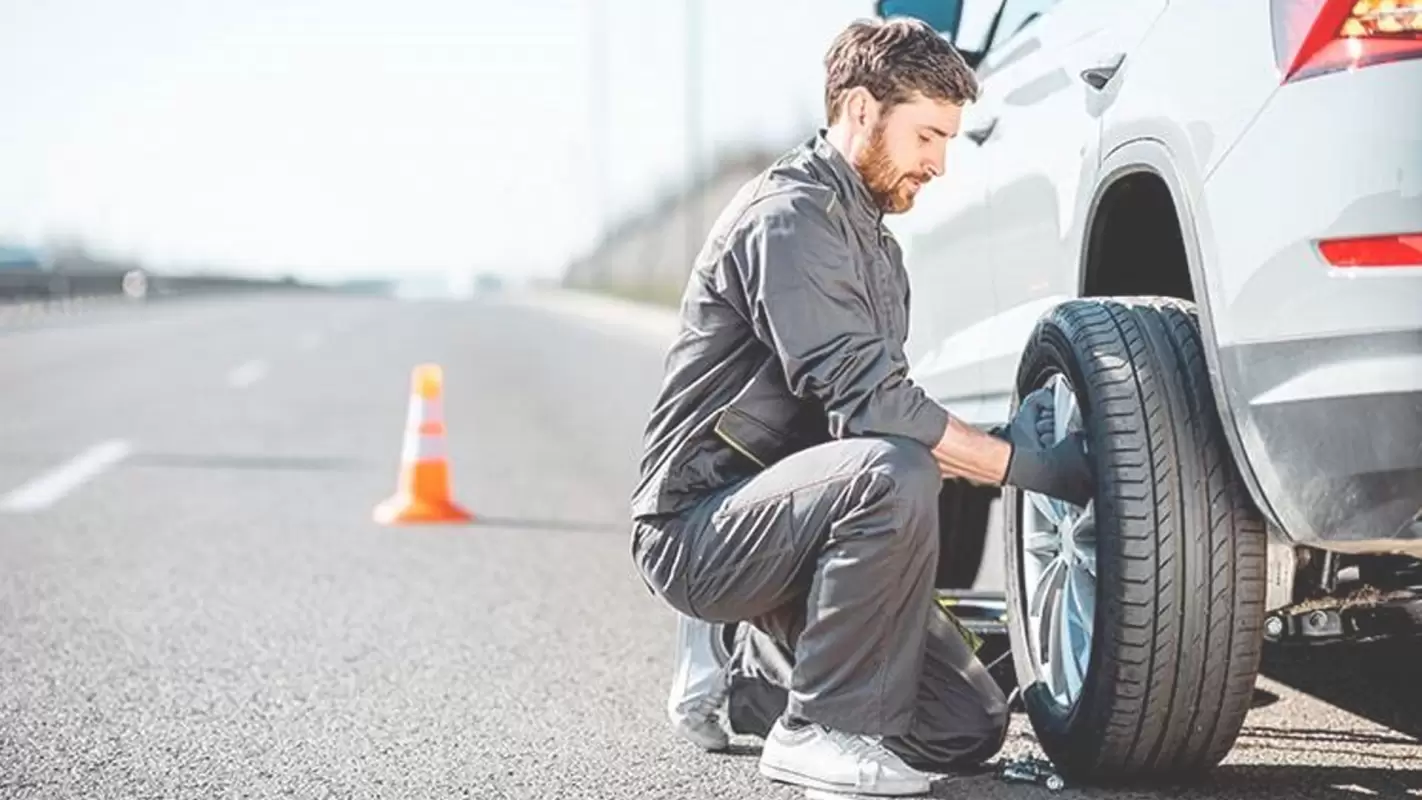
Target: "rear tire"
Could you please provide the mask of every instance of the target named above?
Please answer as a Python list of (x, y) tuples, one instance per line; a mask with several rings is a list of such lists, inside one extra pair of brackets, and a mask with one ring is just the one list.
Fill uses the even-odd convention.
[[(1081, 782), (1187, 781), (1207, 773), (1231, 750), (1250, 705), (1261, 653), (1266, 583), (1265, 528), (1238, 476), (1215, 409), (1195, 309), (1183, 300), (1154, 299), (1076, 300), (1062, 304), (1039, 322), (1019, 367), (1017, 396), (1062, 379), (1079, 410), (1098, 484), (1092, 506), (1094, 531), (1070, 533), (1095, 549), (1075, 597), (1090, 596), (1091, 612), (1076, 612), (1089, 629), (1072, 665), (1077, 690), (1053, 693), (1052, 686), (1070, 685), (1042, 666), (1054, 646), (1029, 632), (1028, 604), (1037, 585), (1027, 585), (1045, 549), (1039, 532), (1030, 551), (1024, 548), (1024, 535), (1043, 530), (1032, 498), (1018, 489), (1004, 489), (1010, 633), (1022, 699), (1043, 749), (1067, 778)], [(1082, 543), (1063, 546), (1068, 558), (1081, 561)], [(1062, 641), (1083, 641), (1059, 632)]]

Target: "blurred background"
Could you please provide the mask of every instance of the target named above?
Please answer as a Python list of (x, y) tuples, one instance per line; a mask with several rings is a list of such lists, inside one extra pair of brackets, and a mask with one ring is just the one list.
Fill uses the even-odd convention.
[[(255, 0), (232, 3), (165, 0), (0, 0), (0, 797), (551, 797), (799, 798), (758, 778), (752, 746), (723, 757), (691, 751), (668, 730), (665, 707), (673, 669), (674, 622), (631, 568), (627, 505), (682, 286), (707, 228), (736, 188), (823, 123), (823, 55), (839, 30), (874, 11), (873, 0)], [(1232, 773), (1191, 797), (1343, 797), (1332, 786), (1382, 787), (1399, 764), (1420, 794), (1418, 705), (1356, 686), (1415, 686), (1415, 660), (1360, 657), (1368, 666), (1330, 655), (1335, 671), (1300, 671), (1290, 657), (1264, 683)], [(395, 527), (378, 514), (387, 499), (408, 499), (417, 423), (436, 410), (447, 423), (429, 449), (447, 464), (448, 496), (474, 516), (471, 526)], [(968, 3), (957, 41), (966, 48), (982, 38), (998, 3)], [(1020, 789), (982, 776), (938, 796), (1010, 797)], [(411, 371), (437, 365), (441, 403), (424, 407)], [(975, 586), (1001, 591), (1001, 555), (994, 537)], [(1028, 754), (1036, 741), (1019, 713), (1005, 753)], [(1025, 19), (1038, 3), (1012, 6)]]
[(848, 20), (873, 14), (871, 0), (681, 0), (531, 0), (520, 2), (264, 0), (232, 6), (142, 0), (121, 4), (58, 0), (5, 3), (0, 13), (0, 87), (5, 123), (0, 133), (0, 269), (67, 273), (147, 271), (154, 275), (207, 276), (345, 286), (394, 285), (409, 293), (463, 292), (497, 282), (549, 281), (661, 300), (674, 293), (692, 250), (730, 190), (813, 129), (822, 119), (822, 56), (833, 36)]

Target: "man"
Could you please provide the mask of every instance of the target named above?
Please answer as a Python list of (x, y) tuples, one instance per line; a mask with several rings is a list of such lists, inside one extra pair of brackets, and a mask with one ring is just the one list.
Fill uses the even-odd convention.
[(955, 418), (906, 376), (907, 286), (900, 248), (882, 225), (884, 214), (907, 212), (921, 188), (944, 171), (945, 143), (957, 133), (962, 106), (977, 97), (975, 77), (952, 46), (921, 22), (894, 20), (854, 22), (836, 38), (825, 57), (827, 126), (745, 186), (713, 224), (682, 298), (682, 327), (667, 357), (665, 379), (647, 426), (641, 478), (632, 498), (634, 560), (650, 590), (680, 613), (678, 684), (693, 689), (685, 706), (674, 696), (669, 708), (687, 737), (712, 750), (726, 746), (718, 716), (728, 712), (733, 729), (765, 735), (759, 770), (772, 779), (824, 790), (884, 795), (922, 794), (930, 787), (922, 768), (946, 768), (987, 759), (1002, 746), (1007, 718), (1005, 698), (932, 596), (938, 541), (936, 501), (944, 479), (1014, 485), (1084, 504), (1095, 488), (1080, 438), (1049, 445), (1037, 433), (1051, 422), (1046, 393), (1030, 395), (1007, 430), (985, 434)]

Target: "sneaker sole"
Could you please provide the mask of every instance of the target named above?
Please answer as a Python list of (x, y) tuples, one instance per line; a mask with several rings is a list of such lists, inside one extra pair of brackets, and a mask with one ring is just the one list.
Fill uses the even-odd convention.
[(689, 725), (675, 724), (674, 729), (683, 739), (708, 752), (721, 752), (730, 748), (729, 736), (702, 735)]
[(897, 788), (865, 789), (856, 786), (829, 782), (769, 763), (761, 762), (760, 771), (763, 776), (775, 781), (847, 796), (886, 797), (919, 796), (927, 794), (931, 787), (927, 784)]

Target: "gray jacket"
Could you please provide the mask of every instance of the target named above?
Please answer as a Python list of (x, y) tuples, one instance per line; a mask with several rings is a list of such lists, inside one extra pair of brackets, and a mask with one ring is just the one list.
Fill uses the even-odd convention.
[(820, 132), (743, 187), (713, 225), (693, 268), (682, 302), (680, 330), (665, 360), (665, 377), (646, 428), (640, 478), (632, 498), (633, 518), (676, 514), (710, 493), (748, 476), (795, 451), (836, 437), (897, 435), (934, 446), (947, 425), (948, 412), (908, 378), (903, 345), (908, 333), (909, 289), (898, 244), (883, 225), (882, 216), (860, 175)]

